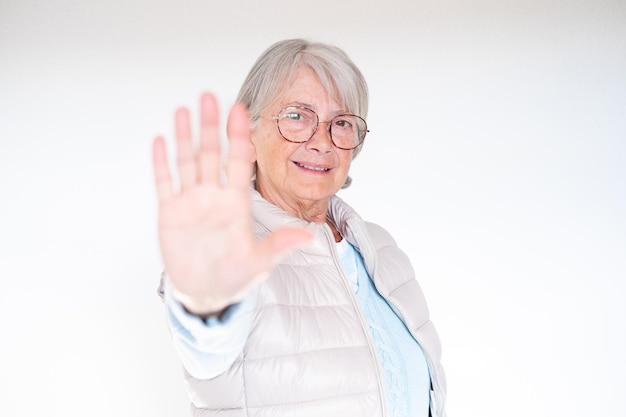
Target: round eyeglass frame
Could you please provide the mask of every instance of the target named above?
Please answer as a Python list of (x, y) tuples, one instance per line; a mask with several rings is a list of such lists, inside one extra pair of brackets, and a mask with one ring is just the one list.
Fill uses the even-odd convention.
[[(367, 122), (361, 117), (355, 114), (345, 113), (334, 116), (330, 121), (321, 122), (317, 113), (308, 107), (291, 105), (283, 108), (279, 111), (277, 115), (272, 117), (276, 122), (277, 129), (281, 136), (286, 140), (293, 143), (304, 143), (310, 140), (314, 136), (318, 129), (320, 123), (328, 123), (327, 131), (331, 140), (331, 141), (336, 148), (344, 150), (352, 150), (357, 148), (362, 145), (367, 134), (370, 130), (367, 127)], [(286, 137), (280, 129), (280, 120), (279, 116), (287, 109), (298, 109), (305, 110), (314, 114), (316, 119), (316, 123), (309, 138), (303, 141), (295, 141)], [(349, 116), (358, 118), (363, 122), (365, 129), (359, 131), (359, 138), (360, 140), (358, 144), (349, 148), (338, 146), (335, 142), (332, 135), (332, 120), (342, 116)]]

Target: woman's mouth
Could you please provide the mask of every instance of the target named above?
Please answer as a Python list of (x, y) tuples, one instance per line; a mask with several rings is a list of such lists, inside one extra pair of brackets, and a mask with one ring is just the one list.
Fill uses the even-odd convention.
[(296, 165), (302, 168), (314, 171), (321, 172), (329, 171), (331, 169), (327, 167), (309, 165), (305, 163), (295, 162)]

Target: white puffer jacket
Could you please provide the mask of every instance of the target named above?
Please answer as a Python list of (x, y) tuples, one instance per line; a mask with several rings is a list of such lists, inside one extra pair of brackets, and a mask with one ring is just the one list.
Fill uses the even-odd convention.
[[(328, 417), (386, 417), (384, 401), (383, 383), (373, 345), (356, 299), (341, 268), (332, 232), (327, 225), (314, 224), (292, 217), (253, 191), (253, 211), (257, 237), (263, 237), (277, 228), (289, 225), (309, 228), (315, 232), (314, 243), (289, 255), (260, 286), (252, 326), (244, 349), (226, 372), (212, 379), (197, 379), (187, 373), (186, 379), (194, 416), (249, 417)], [(431, 414), (438, 417), (445, 415), (444, 408), (446, 388), (445, 376), (440, 364), (440, 342), (429, 315), (423, 294), (416, 280), (408, 257), (398, 248), (388, 232), (376, 225), (365, 222), (341, 198), (335, 197), (330, 202), (329, 217), (344, 238), (358, 249), (379, 292), (397, 312), (424, 350), (432, 381)]]

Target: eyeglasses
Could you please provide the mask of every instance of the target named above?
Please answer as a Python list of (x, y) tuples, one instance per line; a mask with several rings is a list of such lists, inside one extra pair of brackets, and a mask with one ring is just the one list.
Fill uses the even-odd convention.
[[(301, 143), (306, 142), (312, 138), (316, 132), (320, 123), (318, 115), (312, 110), (308, 108), (299, 106), (288, 106), (281, 110), (278, 115), (273, 117), (277, 122), (278, 130), (282, 137), (288, 141), (296, 143)], [(321, 122), (328, 123), (328, 131), (332, 142), (337, 148), (345, 150), (351, 150), (356, 148), (362, 144), (366, 135), (369, 131), (365, 120), (357, 115), (349, 114), (344, 114), (333, 117), (329, 122)]]

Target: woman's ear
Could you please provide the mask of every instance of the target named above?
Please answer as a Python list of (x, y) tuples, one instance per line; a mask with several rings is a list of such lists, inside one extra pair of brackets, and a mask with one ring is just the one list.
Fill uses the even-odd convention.
[(251, 148), (250, 157), (250, 161), (251, 163), (255, 163), (257, 158), (256, 152), (255, 137), (255, 131), (251, 130), (250, 134), (249, 145)]

